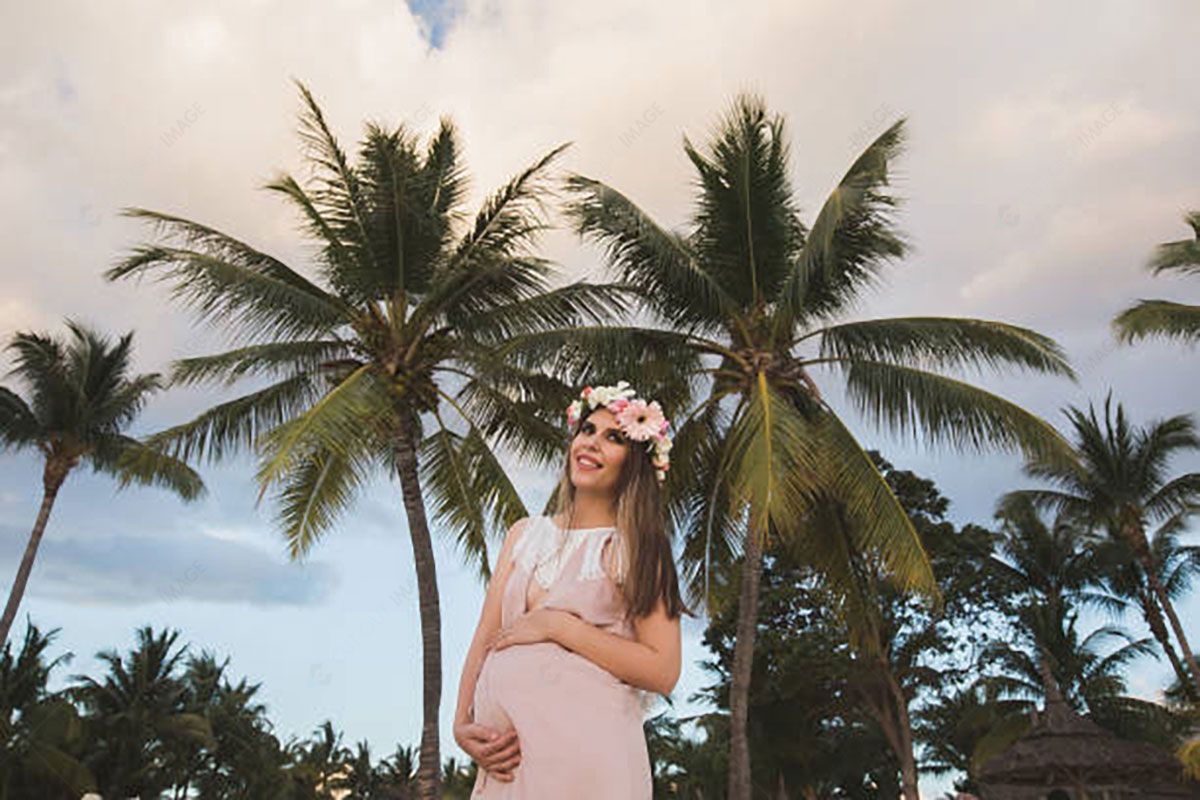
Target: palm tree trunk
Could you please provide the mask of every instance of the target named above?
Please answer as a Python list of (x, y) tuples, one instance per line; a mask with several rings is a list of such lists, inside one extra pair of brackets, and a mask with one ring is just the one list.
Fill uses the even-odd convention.
[(886, 679), (890, 698), (895, 710), (896, 741), (898, 746), (896, 754), (901, 768), (902, 796), (907, 800), (920, 800), (918, 777), (915, 759), (913, 736), (907, 701), (899, 684), (892, 673), (890, 666), (885, 663), (883, 669)]
[(1141, 520), (1124, 525), (1125, 536), (1145, 574), (1148, 583), (1170, 623), (1190, 671), (1193, 685), (1200, 694), (1200, 670), (1172, 604), (1160, 582), (1155, 563), (1147, 543)]
[(1156, 639), (1167, 656), (1184, 691), (1194, 696), (1188, 674), (1173, 645), (1156, 598), (1142, 593), (1141, 604), (1144, 618)]
[(71, 468), (69, 464), (57, 458), (48, 458), (45, 466), (43, 479), (44, 489), (42, 504), (12, 587), (3, 615), (0, 619), (0, 645), (6, 642), (17, 611), (22, 599), (46, 525), (58, 492)]
[(1151, 586), (1170, 622), (1190, 670), (1193, 685), (1197, 693), (1200, 694), (1200, 674), (1195, 657), (1192, 652), (1172, 603), (1158, 579), (1157, 575), (1148, 571), (1148, 575)]
[(423, 653), (423, 721), (417, 777), (418, 795), (423, 800), (438, 800), (441, 796), (439, 737), (439, 712), (442, 682), (440, 639), (440, 613), (434, 554), (419, 482), (417, 459), (412, 433), (406, 422), (402, 422), (396, 433), (394, 450), (409, 527), (418, 587)]
[(749, 694), (756, 630), (762, 552), (759, 531), (752, 525), (747, 535), (742, 569), (737, 628), (730, 692), (731, 726), (731, 748), (728, 793), (728, 800), (751, 800), (751, 766), (747, 727)]

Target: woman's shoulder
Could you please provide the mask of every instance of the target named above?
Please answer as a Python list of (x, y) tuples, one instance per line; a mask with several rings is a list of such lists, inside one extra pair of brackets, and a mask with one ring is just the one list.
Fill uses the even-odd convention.
[(536, 546), (536, 544), (545, 538), (545, 532), (551, 528), (553, 524), (551, 518), (543, 515), (530, 515), (519, 520), (510, 527), (509, 535), (516, 538), (513, 547), (514, 558)]

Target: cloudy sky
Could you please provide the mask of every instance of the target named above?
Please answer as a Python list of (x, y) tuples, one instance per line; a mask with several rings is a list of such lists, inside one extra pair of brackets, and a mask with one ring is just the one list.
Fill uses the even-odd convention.
[[(0, 30), (0, 208), (7, 222), (0, 285), (0, 337), (27, 328), (60, 332), (68, 315), (115, 333), (135, 329), (138, 371), (164, 370), (171, 359), (215, 351), (225, 340), (199, 327), (154, 282), (105, 284), (100, 272), (152, 232), (117, 213), (130, 205), (178, 214), (228, 232), (306, 270), (304, 243), (291, 210), (259, 187), (280, 172), (306, 175), (296, 134), (300, 100), (293, 78), (311, 87), (343, 145), (352, 150), (367, 119), (429, 130), (443, 114), (458, 124), (477, 199), (562, 141), (574, 142), (561, 165), (615, 184), (670, 226), (687, 221), (692, 176), (680, 145), (684, 134), (702, 142), (735, 92), (753, 90), (788, 119), (796, 192), (808, 220), (862, 148), (900, 116), (908, 119), (909, 144), (895, 171), (903, 228), (915, 248), (857, 312), (861, 316), (939, 314), (999, 319), (1037, 329), (1063, 343), (1081, 375), (1078, 383), (1011, 374), (979, 376), (985, 385), (1061, 424), (1064, 405), (1100, 402), (1110, 388), (1138, 421), (1197, 410), (1196, 352), (1168, 344), (1115, 348), (1107, 326), (1115, 312), (1141, 296), (1200, 301), (1200, 283), (1150, 275), (1141, 267), (1155, 244), (1188, 235), (1182, 214), (1200, 206), (1200, 103), (1193, 80), (1200, 6), (1193, 2), (841, 2), (713, 3), (389, 2), (299, 3), (218, 1), (187, 5), (129, 2), (7, 6)], [(203, 469), (210, 496), (191, 506), (149, 489), (115, 493), (110, 482), (83, 472), (72, 476), (60, 496), (17, 623), (63, 628), (56, 645), (77, 655), (67, 673), (97, 671), (96, 651), (131, 646), (138, 625), (175, 626), (194, 647), (232, 656), (232, 672), (259, 682), (282, 735), (305, 735), (327, 718), (381, 755), (418, 738), (420, 707), (416, 598), (399, 494), (383, 480), (302, 565), (287, 561), (268, 503), (256, 508), (252, 465), (246, 460)], [(987, 522), (998, 493), (1022, 484), (1016, 457), (932, 452), (857, 424), (861, 436), (901, 466), (932, 477), (952, 500), (954, 519)], [(456, 753), (449, 730), (461, 664), (483, 592), (448, 544), (439, 548), (445, 648), (444, 743)], [(6, 593), (39, 503), (40, 469), (32, 455), (0, 458), (0, 577)], [(139, 422), (139, 433), (185, 420), (226, 394), (179, 391), (158, 397)], [(600, 276), (598, 253), (560, 232), (543, 245), (569, 276)], [(688, 627), (680, 701), (703, 683), (698, 624)], [(529, 507), (541, 507), (550, 478), (512, 465)], [(1166, 678), (1166, 667), (1147, 660), (1133, 674), (1134, 689), (1150, 697)], [(1193, 596), (1182, 610), (1194, 629), (1200, 602)]]

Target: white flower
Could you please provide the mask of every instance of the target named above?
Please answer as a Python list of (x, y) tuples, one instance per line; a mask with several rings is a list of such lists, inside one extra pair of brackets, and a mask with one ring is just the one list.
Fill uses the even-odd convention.
[(636, 391), (629, 387), (629, 383), (623, 380), (614, 386), (595, 387), (588, 395), (588, 402), (591, 409), (600, 406), (606, 406), (614, 400), (621, 398), (629, 398), (636, 395)]
[(579, 418), (582, 410), (582, 401), (576, 400), (569, 405), (566, 412), (569, 426), (574, 426)]

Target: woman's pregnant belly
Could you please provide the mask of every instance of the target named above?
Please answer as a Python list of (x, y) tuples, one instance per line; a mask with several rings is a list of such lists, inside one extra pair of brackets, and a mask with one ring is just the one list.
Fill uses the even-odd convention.
[(599, 666), (555, 643), (541, 642), (514, 646), (489, 652), (476, 683), (474, 719), (477, 723), (500, 730), (516, 729), (523, 739), (533, 725), (541, 729), (552, 729), (565, 725), (576, 725), (584, 718), (599, 714), (609, 717), (609, 723), (626, 720), (641, 728), (641, 711), (635, 690)]

